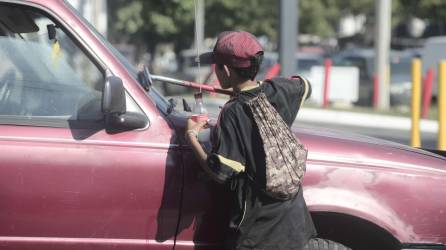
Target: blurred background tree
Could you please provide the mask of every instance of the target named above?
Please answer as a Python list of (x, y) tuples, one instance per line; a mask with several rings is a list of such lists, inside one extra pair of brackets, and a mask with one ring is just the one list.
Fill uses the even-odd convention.
[(396, 2), (398, 2), (399, 12), (401, 17), (401, 21), (406, 21), (414, 17), (420, 18), (427, 21), (428, 25), (425, 34), (427, 36), (442, 34), (446, 33), (446, 1), (442, 0), (400, 0)]
[(278, 23), (277, 19), (278, 13), (277, 1), (273, 0), (247, 0), (243, 1), (225, 0), (205, 0), (206, 24), (205, 32), (207, 37), (213, 37), (222, 31), (229, 30), (246, 30), (258, 36), (266, 36), (274, 42), (277, 40), (277, 27)]
[(148, 1), (142, 0), (135, 0), (131, 1), (125, 0), (114, 0), (109, 2), (109, 28), (110, 26), (109, 39), (114, 43), (130, 43), (136, 46), (136, 55), (140, 55), (146, 51), (153, 55), (158, 45), (165, 43), (173, 43), (176, 52), (186, 48), (190, 47), (193, 40), (194, 28), (194, 1), (174, 1), (152, 0)]
[[(109, 10), (109, 39), (114, 43), (130, 43), (136, 46), (136, 56), (148, 52), (153, 55), (159, 45), (167, 43), (171, 44), (175, 53), (193, 46), (194, 36), (194, 0), (189, 0), (114, 0), (108, 2)], [(247, 0), (243, 1), (227, 0), (205, 0), (205, 37), (214, 37), (220, 32), (226, 30), (246, 30), (258, 36), (264, 36), (273, 44), (277, 43), (278, 1), (272, 0)], [(299, 33), (304, 34), (312, 34), (322, 38), (337, 37), (339, 26), (339, 20), (347, 15), (365, 15), (365, 29), (357, 35), (364, 44), (370, 46), (373, 41), (374, 14), (375, 8), (373, 0), (299, 0)], [(432, 24), (433, 33), (446, 33), (446, 25), (444, 17), (446, 13), (446, 0), (393, 0), (393, 6), (392, 23), (394, 27), (405, 24), (411, 17), (418, 17)]]

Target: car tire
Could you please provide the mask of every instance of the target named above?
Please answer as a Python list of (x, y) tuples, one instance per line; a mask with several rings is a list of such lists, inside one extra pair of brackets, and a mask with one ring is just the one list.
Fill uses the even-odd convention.
[(303, 250), (351, 250), (351, 249), (341, 244), (340, 243), (325, 239), (319, 238), (311, 238), (308, 243), (304, 246)]

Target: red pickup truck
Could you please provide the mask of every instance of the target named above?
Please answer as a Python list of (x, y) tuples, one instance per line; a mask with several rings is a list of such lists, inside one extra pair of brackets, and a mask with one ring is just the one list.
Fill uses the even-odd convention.
[[(183, 137), (185, 122), (190, 113), (175, 110), (154, 87), (143, 86), (138, 80), (138, 72), (65, 1), (49, 0), (0, 0), (0, 249), (218, 249), (221, 245), (225, 222), (227, 195), (221, 186), (210, 181), (200, 169)], [(304, 194), (320, 236), (339, 242), (357, 250), (380, 249), (446, 249), (446, 159), (440, 155), (377, 139), (312, 129), (296, 128), (296, 133), (309, 150), (307, 172), (304, 182)]]

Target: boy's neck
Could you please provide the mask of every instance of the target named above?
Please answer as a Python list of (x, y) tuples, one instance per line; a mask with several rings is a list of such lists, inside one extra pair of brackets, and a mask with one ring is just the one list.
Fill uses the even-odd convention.
[(257, 86), (257, 81), (253, 80), (247, 80), (233, 87), (233, 89), (235, 92), (239, 92), (244, 89), (249, 87), (256, 86)]

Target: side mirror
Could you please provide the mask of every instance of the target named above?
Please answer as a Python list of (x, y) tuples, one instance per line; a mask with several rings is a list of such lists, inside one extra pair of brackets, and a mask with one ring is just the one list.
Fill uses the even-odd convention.
[(105, 115), (116, 114), (122, 114), (126, 112), (125, 90), (122, 81), (119, 77), (113, 76), (107, 76), (103, 91), (102, 110)]
[(147, 126), (148, 121), (147, 117), (142, 114), (141, 114), (134, 112), (127, 112), (127, 113), (119, 115), (112, 115), (106, 116), (106, 119), (105, 119), (107, 127), (106, 128), (108, 133), (116, 133), (125, 131), (130, 130), (143, 128)]
[(141, 114), (133, 112), (126, 112), (126, 96), (124, 87), (122, 81), (119, 77), (113, 76), (107, 76), (103, 91), (102, 104), (102, 110), (105, 116), (106, 127), (108, 132), (119, 132), (134, 129), (143, 128), (147, 125), (148, 121), (147, 117)]

